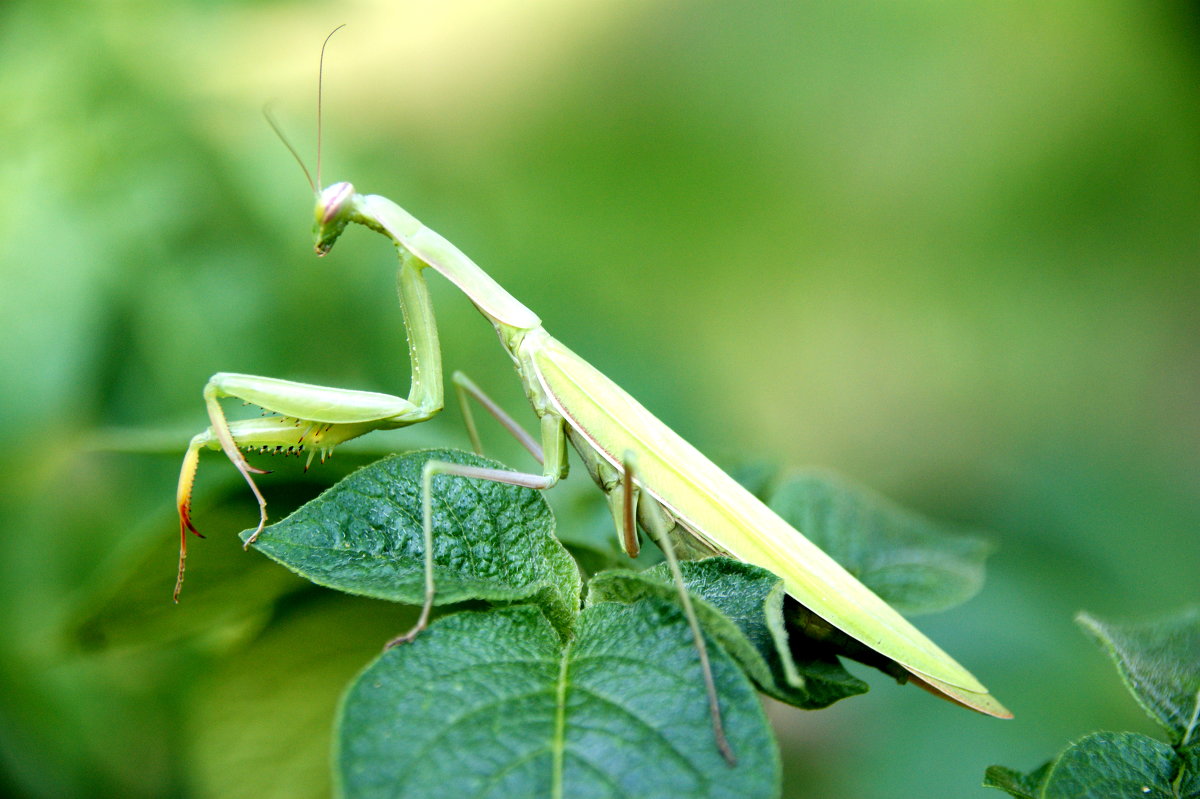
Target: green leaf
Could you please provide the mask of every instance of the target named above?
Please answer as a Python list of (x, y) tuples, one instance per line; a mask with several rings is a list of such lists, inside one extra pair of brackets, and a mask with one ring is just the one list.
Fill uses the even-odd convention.
[(587, 608), (580, 617), (576, 638), (565, 644), (537, 609), (527, 606), (443, 616), (412, 643), (389, 650), (363, 672), (344, 698), (337, 735), (336, 770), (344, 796), (348, 799), (413, 796), (540, 797), (777, 797), (780, 778), (778, 753), (758, 699), (742, 672), (718, 646), (709, 647), (726, 730), (739, 764), (731, 768), (717, 751), (694, 643), (686, 620), (674, 603), (650, 597), (632, 604), (602, 603)]
[[(185, 696), (182, 729), (176, 731), (188, 753), (186, 796), (193, 799), (325, 799), (331, 795), (329, 756), (333, 736), (332, 723), (345, 685), (361, 671), (364, 661), (376, 655), (387, 636), (407, 628), (415, 619), (415, 609), (366, 601), (356, 597), (314, 590), (306, 601), (282, 608), (268, 631), (247, 646), (220, 659), (207, 660)], [(277, 573), (284, 570), (262, 561)]]
[[(119, 553), (110, 560), (90, 590), (80, 592), (71, 630), (75, 643), (85, 650), (97, 651), (156, 646), (186, 640), (205, 643), (218, 649), (252, 638), (269, 622), (279, 596), (308, 588), (308, 583), (262, 559), (244, 552), (233, 539), (194, 542), (188, 575), (179, 606), (170, 601), (179, 544), (178, 534), (167, 533), (148, 546)], [(204, 517), (212, 530), (235, 530), (244, 520), (244, 506), (234, 515), (224, 514), (222, 509), (213, 509)]]
[[(264, 529), (254, 546), (269, 557), (318, 584), (350, 593), (415, 604), (423, 602), (424, 592), (421, 473), (427, 459), (504, 469), (498, 462), (456, 450), (432, 449), (389, 457), (358, 470), (285, 519)], [(497, 602), (533, 601), (543, 607), (554, 626), (563, 633), (571, 629), (579, 609), (581, 581), (573, 560), (554, 536), (554, 519), (539, 491), (500, 483), (442, 475), (433, 480), (433, 536), (437, 603), (445, 604), (475, 599)]]
[(1082, 612), (1075, 620), (1107, 650), (1127, 686), (1146, 711), (1169, 731), (1173, 746), (1136, 733), (1097, 732), (1085, 737), (1064, 751), (1056, 761), (1027, 776), (997, 765), (987, 769), (984, 786), (1000, 788), (1021, 799), (1108, 799), (1112, 797), (1149, 797), (1153, 799), (1200, 799), (1200, 746), (1196, 733), (1200, 707), (1200, 608), (1192, 607), (1172, 615), (1143, 623), (1111, 624)]
[(976, 537), (947, 534), (932, 522), (893, 503), (881, 495), (827, 472), (813, 470), (792, 474), (770, 494), (768, 504), (777, 513), (900, 612), (910, 616), (937, 611), (958, 605), (977, 593), (983, 584), (984, 562), (991, 546)]
[(1117, 624), (1106, 622), (1084, 613), (1078, 615), (1076, 621), (1101, 644), (1113, 660), (1127, 687), (1147, 713), (1166, 728), (1173, 744), (1182, 748), (1200, 745), (1200, 732), (1196, 729), (1200, 718), (1200, 607), (1192, 607), (1170, 616), (1143, 623)]
[[(685, 584), (695, 600), (696, 614), (705, 628), (732, 655), (763, 692), (786, 703), (809, 709), (825, 707), (840, 699), (868, 691), (868, 685), (849, 674), (831, 653), (796, 661), (790, 648), (782, 611), (784, 595), (782, 581), (767, 570), (727, 558), (715, 557), (679, 563)], [(658, 596), (677, 602), (678, 593), (666, 563), (642, 572), (612, 571), (597, 575), (588, 584), (588, 604), (607, 601), (632, 602), (645, 596)]]
[(1180, 799), (1200, 799), (1200, 747), (1194, 746), (1185, 750), (1180, 754), (1181, 772), (1178, 778), (1177, 792)]
[(1180, 767), (1180, 762), (1172, 748), (1159, 741), (1137, 733), (1098, 732), (1087, 736), (1067, 749), (1052, 766), (1042, 795), (1047, 799), (1113, 799), (1117, 797), (1144, 797), (1148, 799), (1183, 799), (1172, 786)]
[(998, 788), (1019, 799), (1114, 799), (1118, 797), (1145, 797), (1149, 799), (1200, 799), (1200, 774), (1195, 753), (1181, 758), (1167, 744), (1137, 733), (1100, 732), (1089, 735), (1069, 747), (1055, 760), (1027, 775), (999, 766), (988, 767), (983, 786)]
[(989, 766), (986, 771), (983, 786), (1004, 790), (1017, 799), (1041, 799), (1043, 788), (1053, 762), (1052, 760), (1027, 775), (1002, 766)]

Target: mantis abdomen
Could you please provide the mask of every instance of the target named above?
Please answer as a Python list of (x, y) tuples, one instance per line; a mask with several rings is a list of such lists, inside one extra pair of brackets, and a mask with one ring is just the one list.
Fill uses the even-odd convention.
[(683, 527), (715, 550), (772, 571), (783, 579), (787, 593), (817, 615), (868, 647), (899, 663), (932, 691), (980, 712), (999, 717), (1011, 716), (971, 674), (862, 583), (613, 382), (540, 328), (526, 335), (518, 355), (524, 355), (556, 411), (588, 446), (619, 470), (627, 452), (637, 456), (639, 488), (654, 497)]

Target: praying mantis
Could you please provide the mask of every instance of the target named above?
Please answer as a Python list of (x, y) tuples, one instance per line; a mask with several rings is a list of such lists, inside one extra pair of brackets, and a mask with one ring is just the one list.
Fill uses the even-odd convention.
[[(726, 555), (764, 568), (780, 576), (789, 595), (833, 627), (902, 667), (920, 687), (966, 707), (1001, 719), (1012, 716), (977, 679), (856, 578), (589, 363), (544, 330), (540, 319), (450, 242), (385, 197), (360, 194), (346, 181), (315, 191), (315, 253), (326, 255), (351, 222), (385, 235), (398, 249), (397, 287), (408, 341), (412, 378), (408, 398), (234, 373), (218, 373), (209, 380), (203, 394), (211, 426), (190, 441), (176, 490), (182, 540), (175, 599), (183, 582), (188, 532), (197, 533), (191, 518), (191, 494), (201, 449), (222, 450), (244, 478), (259, 504), (259, 524), (245, 544), (253, 543), (267, 522), (266, 503), (253, 478), (265, 472), (250, 465), (241, 450), (307, 453), (307, 461), (365, 433), (417, 424), (437, 415), (444, 403), (442, 362), (434, 313), (425, 279), (427, 268), (439, 273), (462, 291), (494, 328), (519, 377), (541, 431), (533, 438), (461, 372), (452, 376), (475, 451), (482, 449), (468, 404), (473, 398), (497, 418), (542, 465), (541, 472), (523, 473), (431, 461), (424, 466), (423, 481), (425, 598), (416, 626), (390, 644), (409, 642), (427, 626), (436, 595), (432, 540), (431, 499), (434, 478), (441, 473), (548, 490), (567, 474), (567, 444), (572, 446), (609, 503), (623, 550), (633, 557), (639, 550), (638, 523), (661, 545), (681, 592), (681, 603), (695, 636), (719, 748), (733, 762), (724, 739), (704, 641), (679, 573), (673, 540), (685, 541), (693, 553)], [(264, 418), (228, 422), (219, 402), (230, 397), (264, 408)]]

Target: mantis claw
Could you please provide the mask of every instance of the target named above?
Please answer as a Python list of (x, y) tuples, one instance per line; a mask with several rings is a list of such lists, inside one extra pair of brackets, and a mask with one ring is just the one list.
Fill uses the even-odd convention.
[(199, 537), (204, 537), (194, 526), (190, 517), (191, 494), (198, 462), (199, 451), (205, 442), (203, 434), (192, 439), (183, 462), (177, 492), (177, 503), (180, 521), (180, 551), (176, 585), (173, 594), (173, 601), (178, 603), (184, 577), (187, 549), (187, 535), (189, 531)]
[(265, 527), (267, 520), (264, 508), (260, 518), (260, 522), (254, 533), (249, 537), (248, 537), (244, 543), (243, 549), (248, 550), (249, 546), (255, 542)]
[(384, 647), (384, 651), (386, 651), (400, 645), (410, 643), (425, 629), (427, 623), (422, 620), (407, 632), (388, 641)]
[(409, 631), (388, 641), (384, 647), (385, 651), (402, 644), (411, 643), (428, 625), (432, 607), (434, 595), (432, 591), (432, 583), (427, 583), (425, 601), (417, 621)]
[[(181, 505), (179, 511), (181, 526), (181, 535), (189, 531), (201, 539), (206, 537), (195, 528), (190, 518), (190, 508), (185, 505)], [(186, 540), (186, 535), (183, 539)]]
[(173, 602), (178, 603), (184, 577), (187, 551), (187, 535), (189, 531), (198, 537), (205, 538), (193, 525), (190, 519), (190, 510), (187, 504), (181, 504), (179, 508), (181, 544), (176, 584), (173, 593)]

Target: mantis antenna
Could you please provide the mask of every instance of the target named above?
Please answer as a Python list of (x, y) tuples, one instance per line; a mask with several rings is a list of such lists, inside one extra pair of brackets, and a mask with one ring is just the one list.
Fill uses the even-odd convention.
[(322, 166), (323, 112), (323, 64), (326, 47), (333, 35), (346, 26), (342, 24), (329, 33), (322, 44), (319, 62), (318, 81), (317, 114), (317, 140), (316, 181), (296, 149), (284, 133), (281, 127), (271, 111), (271, 105), (267, 104), (263, 108), (264, 117), (277, 136), (288, 150), (301, 168), (315, 196), (319, 196), (321, 185)]
[(314, 193), (318, 192), (323, 185), (321, 181), (322, 173), (322, 156), (323, 150), (322, 146), (323, 126), (323, 64), (326, 47), (331, 37), (347, 25), (343, 24), (330, 31), (322, 44), (319, 62), (317, 109), (317, 150), (316, 173), (316, 184), (314, 188)]
[(312, 176), (300, 155), (283, 132), (279, 124), (272, 114), (270, 104), (263, 106), (263, 113), (266, 120), (277, 136), (288, 150), (301, 168), (315, 196), (319, 193), (317, 185), (314, 181)]

